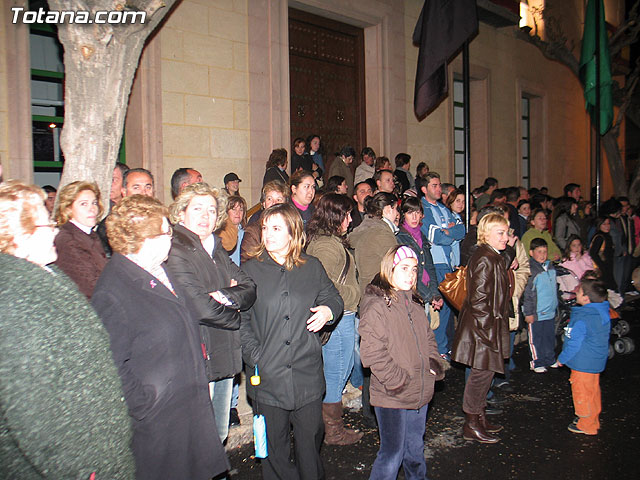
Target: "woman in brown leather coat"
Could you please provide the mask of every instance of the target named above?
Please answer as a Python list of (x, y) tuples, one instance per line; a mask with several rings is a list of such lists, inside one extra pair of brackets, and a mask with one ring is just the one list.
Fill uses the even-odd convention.
[(463, 435), (465, 439), (478, 441), (482, 443), (497, 443), (500, 439), (493, 434), (502, 430), (502, 426), (489, 424), (485, 416), (486, 397), (495, 373), (504, 373), (504, 360), (509, 357), (509, 332), (508, 323), (511, 294), (511, 285), (508, 268), (513, 259), (500, 254), (507, 246), (509, 225), (502, 215), (492, 213), (483, 217), (478, 226), (478, 247), (469, 261), (467, 275), (467, 295), (460, 312), (460, 319), (453, 346), (452, 360), (470, 366), (471, 371), (464, 388), (463, 409), (465, 416)]

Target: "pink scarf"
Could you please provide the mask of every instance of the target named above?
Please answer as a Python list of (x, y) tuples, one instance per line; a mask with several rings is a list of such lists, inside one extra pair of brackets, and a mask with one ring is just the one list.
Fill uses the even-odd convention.
[[(406, 220), (402, 226), (406, 231), (410, 233), (421, 249), (423, 248), (423, 240), (420, 228), (420, 226), (413, 228), (407, 224)], [(425, 267), (424, 269), (423, 267), (422, 282), (425, 285), (429, 285), (430, 277)]]

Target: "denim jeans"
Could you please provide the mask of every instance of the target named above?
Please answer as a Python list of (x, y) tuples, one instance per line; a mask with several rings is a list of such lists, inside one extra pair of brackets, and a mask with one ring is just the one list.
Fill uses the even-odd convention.
[(355, 338), (355, 313), (344, 313), (333, 331), (329, 340), (322, 348), (326, 389), (325, 396), (323, 400), (324, 403), (334, 403), (341, 402), (343, 390), (350, 375), (353, 367), (354, 360)]
[(218, 434), (222, 443), (225, 441), (228, 435), (229, 423), (229, 414), (233, 383), (233, 377), (210, 382), (209, 383), (209, 391), (214, 411)]
[(414, 410), (374, 407), (378, 421), (380, 440), (380, 447), (373, 465), (369, 480), (384, 480), (397, 478), (398, 472), (402, 464), (406, 480), (427, 480), (427, 469), (424, 454), (424, 437), (428, 404), (417, 410)]
[(364, 379), (363, 376), (363, 368), (361, 363), (360, 354), (360, 336), (358, 332), (360, 319), (357, 315), (355, 318), (355, 342), (354, 363), (352, 373), (351, 371), (350, 381), (353, 387), (358, 388), (362, 387)]
[[(441, 310), (440, 311), (440, 323), (437, 329), (434, 330), (436, 340), (438, 347), (439, 354), (446, 354), (449, 350), (448, 345), (452, 339), (448, 339), (447, 332), (448, 325), (451, 315), (451, 311), (446, 301), (445, 301)], [(442, 282), (446, 274), (452, 272), (451, 268), (446, 264), (435, 264), (436, 275), (438, 284)]]

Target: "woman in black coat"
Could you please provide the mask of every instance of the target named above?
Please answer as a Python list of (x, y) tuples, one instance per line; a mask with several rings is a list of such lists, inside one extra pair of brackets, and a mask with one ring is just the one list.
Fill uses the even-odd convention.
[(107, 221), (107, 232), (114, 254), (101, 275), (92, 298), (92, 303), (110, 335), (113, 357), (120, 376), (133, 427), (132, 449), (136, 463), (136, 479), (209, 479), (226, 471), (229, 467), (223, 447), (217, 434), (214, 415), (208, 392), (208, 385), (197, 323), (189, 313), (188, 298), (177, 279), (162, 266), (171, 246), (171, 228), (166, 217), (169, 211), (155, 199), (138, 194), (124, 199), (112, 209)]
[(591, 242), (589, 250), (589, 254), (600, 272), (602, 280), (608, 289), (615, 290), (617, 289), (613, 271), (614, 257), (614, 249), (612, 237), (610, 233), (611, 229), (611, 221), (610, 217), (599, 217), (595, 224), (596, 232)]
[(224, 442), (228, 433), (230, 406), (234, 376), (242, 371), (242, 363), (239, 328), (240, 324), (240, 310), (247, 310), (255, 300), (255, 283), (232, 262), (222, 245), (222, 240), (211, 232), (225, 220), (225, 202), (216, 189), (211, 189), (206, 183), (196, 183), (186, 187), (170, 207), (171, 221), (175, 224), (171, 250), (166, 265), (188, 297), (191, 316), (200, 323), (200, 334), (206, 353), (206, 367), (220, 440)]
[[(254, 258), (244, 263), (242, 268), (256, 284), (257, 300), (249, 311), (242, 313), (241, 333), (243, 357), (247, 367), (247, 377), (254, 375), (254, 367), (258, 368), (261, 382), (258, 386), (247, 385), (247, 392), (253, 401), (254, 412), (265, 415), (267, 427), (268, 457), (261, 462), (264, 479), (297, 478), (312, 479), (325, 477), (319, 453), (323, 434), (322, 403), (325, 387), (323, 371), (321, 342), (318, 333), (324, 325), (338, 318), (342, 313), (345, 304), (317, 258), (302, 253), (303, 245), (303, 224), (295, 208), (289, 204), (279, 204), (266, 209), (262, 216), (263, 233), (260, 250)], [(293, 425), (296, 464), (290, 462), (290, 425)]]
[(283, 147), (278, 149), (274, 149), (270, 155), (266, 165), (266, 170), (263, 179), (263, 187), (268, 183), (274, 181), (278, 181), (286, 185), (289, 183), (289, 176), (286, 171), (288, 162), (287, 157), (287, 151)]

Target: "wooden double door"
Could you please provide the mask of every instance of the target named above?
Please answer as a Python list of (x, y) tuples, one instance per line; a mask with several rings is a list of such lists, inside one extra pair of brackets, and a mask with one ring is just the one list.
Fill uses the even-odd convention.
[(358, 154), (365, 145), (364, 50), (363, 29), (289, 8), (289, 24), (291, 139), (316, 134), (321, 137), (324, 162), (327, 168), (342, 146), (351, 145)]

